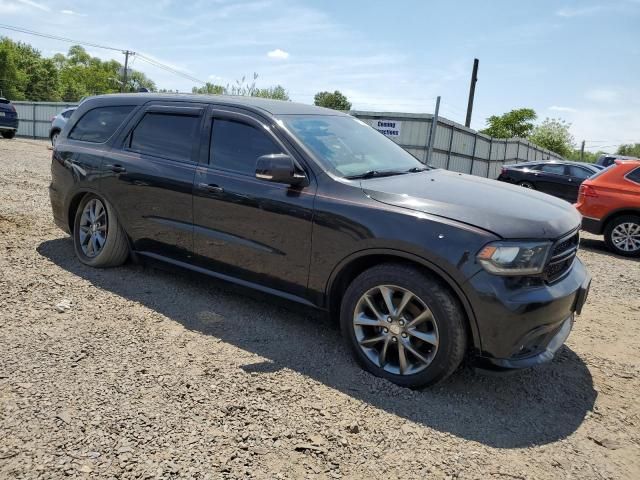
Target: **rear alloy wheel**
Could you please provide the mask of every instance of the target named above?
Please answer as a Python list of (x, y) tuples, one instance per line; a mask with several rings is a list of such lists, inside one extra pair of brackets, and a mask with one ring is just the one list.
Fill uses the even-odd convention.
[(624, 256), (635, 257), (640, 257), (640, 217), (633, 215), (624, 215), (615, 219), (608, 224), (605, 230), (605, 241), (608, 247), (614, 252)]
[(410, 266), (391, 264), (384, 264), (367, 270), (355, 279), (346, 291), (341, 310), (341, 327), (356, 359), (365, 370), (402, 386), (414, 388), (433, 384), (449, 376), (459, 365), (463, 359), (466, 343), (463, 313), (457, 301), (438, 280)]
[(535, 190), (535, 186), (530, 182), (527, 181), (518, 182), (520, 183), (518, 184), (522, 187), (529, 189)]
[(75, 252), (81, 262), (94, 267), (109, 267), (121, 265), (126, 261), (129, 253), (128, 242), (124, 231), (120, 225), (113, 209), (108, 202), (90, 193), (82, 199), (76, 213), (73, 235)]

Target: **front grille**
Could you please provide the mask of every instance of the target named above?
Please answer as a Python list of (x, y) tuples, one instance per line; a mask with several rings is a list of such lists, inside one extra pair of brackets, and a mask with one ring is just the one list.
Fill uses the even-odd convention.
[(570, 268), (573, 262), (577, 252), (579, 243), (579, 232), (574, 232), (562, 238), (556, 242), (552, 248), (552, 253), (550, 258), (544, 271), (545, 280), (550, 283), (560, 279)]

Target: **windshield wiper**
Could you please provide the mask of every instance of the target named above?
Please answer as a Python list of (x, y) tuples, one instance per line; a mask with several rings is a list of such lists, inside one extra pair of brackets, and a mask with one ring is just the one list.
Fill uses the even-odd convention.
[(344, 177), (347, 179), (365, 179), (383, 177), (387, 176), (400, 175), (410, 172), (406, 171), (398, 171), (392, 170), (382, 171), (374, 170), (370, 170), (361, 174), (353, 175)]
[(427, 167), (413, 167), (408, 170), (405, 171), (405, 173), (416, 173), (426, 171), (430, 169)]

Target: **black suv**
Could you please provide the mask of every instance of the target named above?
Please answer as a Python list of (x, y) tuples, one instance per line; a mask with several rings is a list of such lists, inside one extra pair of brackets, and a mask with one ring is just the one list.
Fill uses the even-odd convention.
[(428, 167), (360, 120), (335, 111), (295, 103), (243, 97), (132, 94), (92, 97), (81, 104), (63, 130), (53, 153), (50, 194), (55, 222), (72, 236), (79, 261), (94, 267), (118, 266), (131, 257), (161, 261), (260, 290), (324, 310), (340, 320), (343, 333), (357, 360), (366, 370), (401, 385), (413, 387), (431, 384), (450, 375), (467, 355), (487, 366), (502, 368), (528, 367), (550, 360), (566, 339), (586, 299), (590, 278), (577, 256), (580, 215), (566, 202), (512, 185)]

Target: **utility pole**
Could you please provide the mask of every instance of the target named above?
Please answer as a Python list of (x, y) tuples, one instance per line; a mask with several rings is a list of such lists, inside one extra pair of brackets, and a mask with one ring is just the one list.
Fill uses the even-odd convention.
[(435, 135), (437, 127), (438, 121), (440, 101), (441, 97), (439, 95), (436, 100), (436, 103), (434, 115), (432, 118), (432, 122), (430, 132), (427, 152), (427, 156), (425, 162), (429, 166), (432, 159), (433, 145), (435, 141)]
[(581, 143), (580, 160), (582, 163), (584, 160), (584, 153), (585, 145), (585, 141), (584, 139)]
[(468, 128), (470, 128), (471, 119), (473, 107), (475, 91), (475, 87), (477, 80), (477, 76), (479, 61), (477, 58), (474, 61), (471, 79), (470, 86), (467, 111), (465, 125)]
[(123, 77), (123, 82), (121, 86), (121, 92), (124, 92), (126, 87), (127, 82), (127, 78), (128, 72), (127, 73), (128, 67), (128, 59), (130, 54), (132, 55), (136, 53), (126, 50), (123, 52), (125, 55), (125, 59)]

